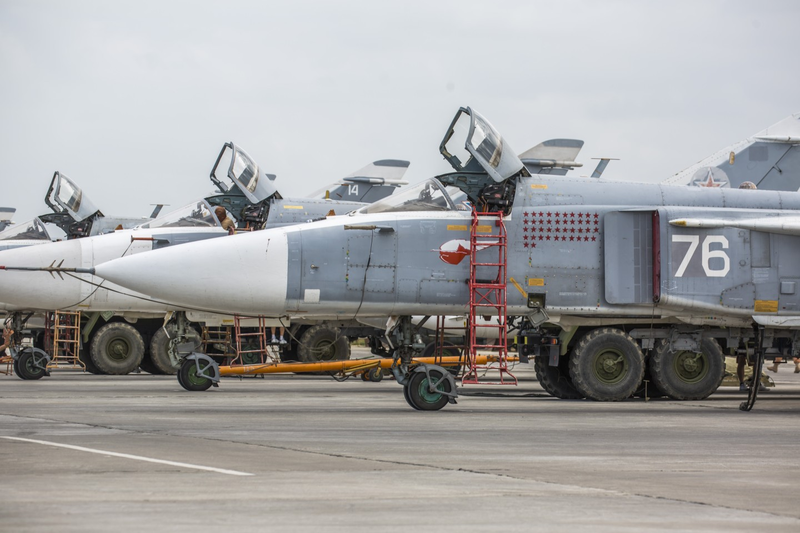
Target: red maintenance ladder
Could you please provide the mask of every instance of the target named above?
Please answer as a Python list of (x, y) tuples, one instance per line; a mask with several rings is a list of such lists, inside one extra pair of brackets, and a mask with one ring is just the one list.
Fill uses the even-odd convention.
[[(470, 304), (468, 322), (468, 338), (467, 355), (462, 384), (517, 385), (517, 379), (508, 369), (507, 330), (507, 233), (502, 212), (479, 213), (473, 210), (470, 237), (470, 273), (469, 284)], [(482, 365), (477, 364), (479, 351), (497, 351), (497, 361)], [(483, 343), (478, 344), (478, 327), (488, 329), (490, 334)], [(499, 371), (499, 380), (487, 380), (486, 375), (490, 372)], [(492, 318), (488, 323), (479, 324), (477, 318), (488, 315)], [(480, 275), (490, 279), (481, 279)]]

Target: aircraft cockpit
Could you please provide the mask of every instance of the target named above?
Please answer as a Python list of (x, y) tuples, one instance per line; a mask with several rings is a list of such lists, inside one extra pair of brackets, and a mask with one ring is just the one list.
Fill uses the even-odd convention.
[(509, 209), (513, 199), (517, 177), (530, 176), (529, 172), (517, 155), (494, 127), (481, 115), (468, 107), (459, 109), (440, 145), (440, 152), (457, 172), (437, 177), (443, 184), (457, 187), (466, 193), (470, 200), (478, 203), (480, 209), (493, 211)]
[(231, 142), (224, 144), (217, 158), (210, 174), (210, 178), (221, 194), (212, 196), (206, 198), (212, 206), (223, 206), (238, 220), (239, 224), (254, 227), (260, 227), (266, 219), (268, 214), (268, 200), (273, 199), (282, 199), (275, 186), (276, 175), (263, 172), (253, 159), (243, 150)]
[(360, 214), (370, 214), (392, 212), (437, 211), (470, 211), (471, 209), (466, 193), (456, 187), (443, 185), (439, 180), (433, 178), (422, 182), (403, 191), (366, 206), (353, 213)]
[(65, 175), (56, 171), (51, 181), (45, 201), (50, 208), (56, 213), (67, 213), (76, 221), (82, 221), (100, 212), (96, 207), (84, 194), (80, 187), (79, 187)]
[(147, 223), (137, 226), (137, 228), (152, 229), (156, 228), (179, 227), (221, 227), (220, 223), (215, 216), (211, 207), (205, 200), (200, 200), (189, 204), (181, 208), (175, 210)]
[(35, 218), (27, 222), (19, 224), (0, 232), (0, 241), (40, 240), (44, 241), (48, 241), (52, 240), (43, 222), (39, 218)]

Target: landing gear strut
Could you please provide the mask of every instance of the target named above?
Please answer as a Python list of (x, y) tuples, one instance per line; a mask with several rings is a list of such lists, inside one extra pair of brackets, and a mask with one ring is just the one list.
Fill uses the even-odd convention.
[(757, 397), (758, 391), (760, 387), (760, 379), (764, 358), (763, 336), (764, 332), (764, 326), (753, 324), (754, 333), (755, 347), (754, 354), (755, 360), (753, 370), (753, 380), (749, 391), (747, 400), (739, 405), (739, 409), (743, 411), (750, 411), (754, 407)]

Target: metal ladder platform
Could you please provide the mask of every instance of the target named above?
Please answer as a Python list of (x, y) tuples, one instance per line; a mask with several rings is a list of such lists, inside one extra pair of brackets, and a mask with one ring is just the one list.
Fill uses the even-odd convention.
[[(508, 237), (502, 212), (479, 213), (473, 210), (470, 232), (470, 245), (469, 312), (467, 328), (467, 337), (466, 364), (461, 381), (463, 385), (517, 385), (517, 378), (510, 372), (508, 364), (507, 329), (507, 251)], [(497, 357), (496, 361), (481, 365), (478, 360), (480, 350), (496, 352)], [(496, 335), (479, 342), (478, 327), (496, 331)], [(493, 320), (488, 323), (478, 324), (478, 317), (490, 316)], [(500, 376), (494, 377), (495, 371)]]

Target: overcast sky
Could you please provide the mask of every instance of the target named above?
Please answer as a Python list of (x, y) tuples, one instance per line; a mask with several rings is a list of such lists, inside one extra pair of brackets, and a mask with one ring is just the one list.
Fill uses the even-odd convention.
[(567, 137), (585, 139), (582, 173), (591, 173), (597, 156), (617, 157), (605, 176), (623, 179), (661, 180), (734, 141), (744, 138), (800, 109), (800, 69), (796, 51), (800, 2), (792, 1), (498, 1), (342, 1), (338, 2), (68, 1), (0, 0), (0, 206), (16, 207), (18, 223), (48, 211), (42, 200), (54, 170), (70, 176), (106, 215), (146, 216), (155, 202), (180, 206), (212, 190), (208, 174), (222, 143), (232, 140), (249, 152), (264, 170), (278, 175), (277, 187), (284, 196), (302, 196), (378, 158), (410, 159), (409, 181), (415, 182), (451, 169), (438, 153), (440, 139), (459, 106), (471, 106), (488, 118), (518, 153), (548, 138)]

